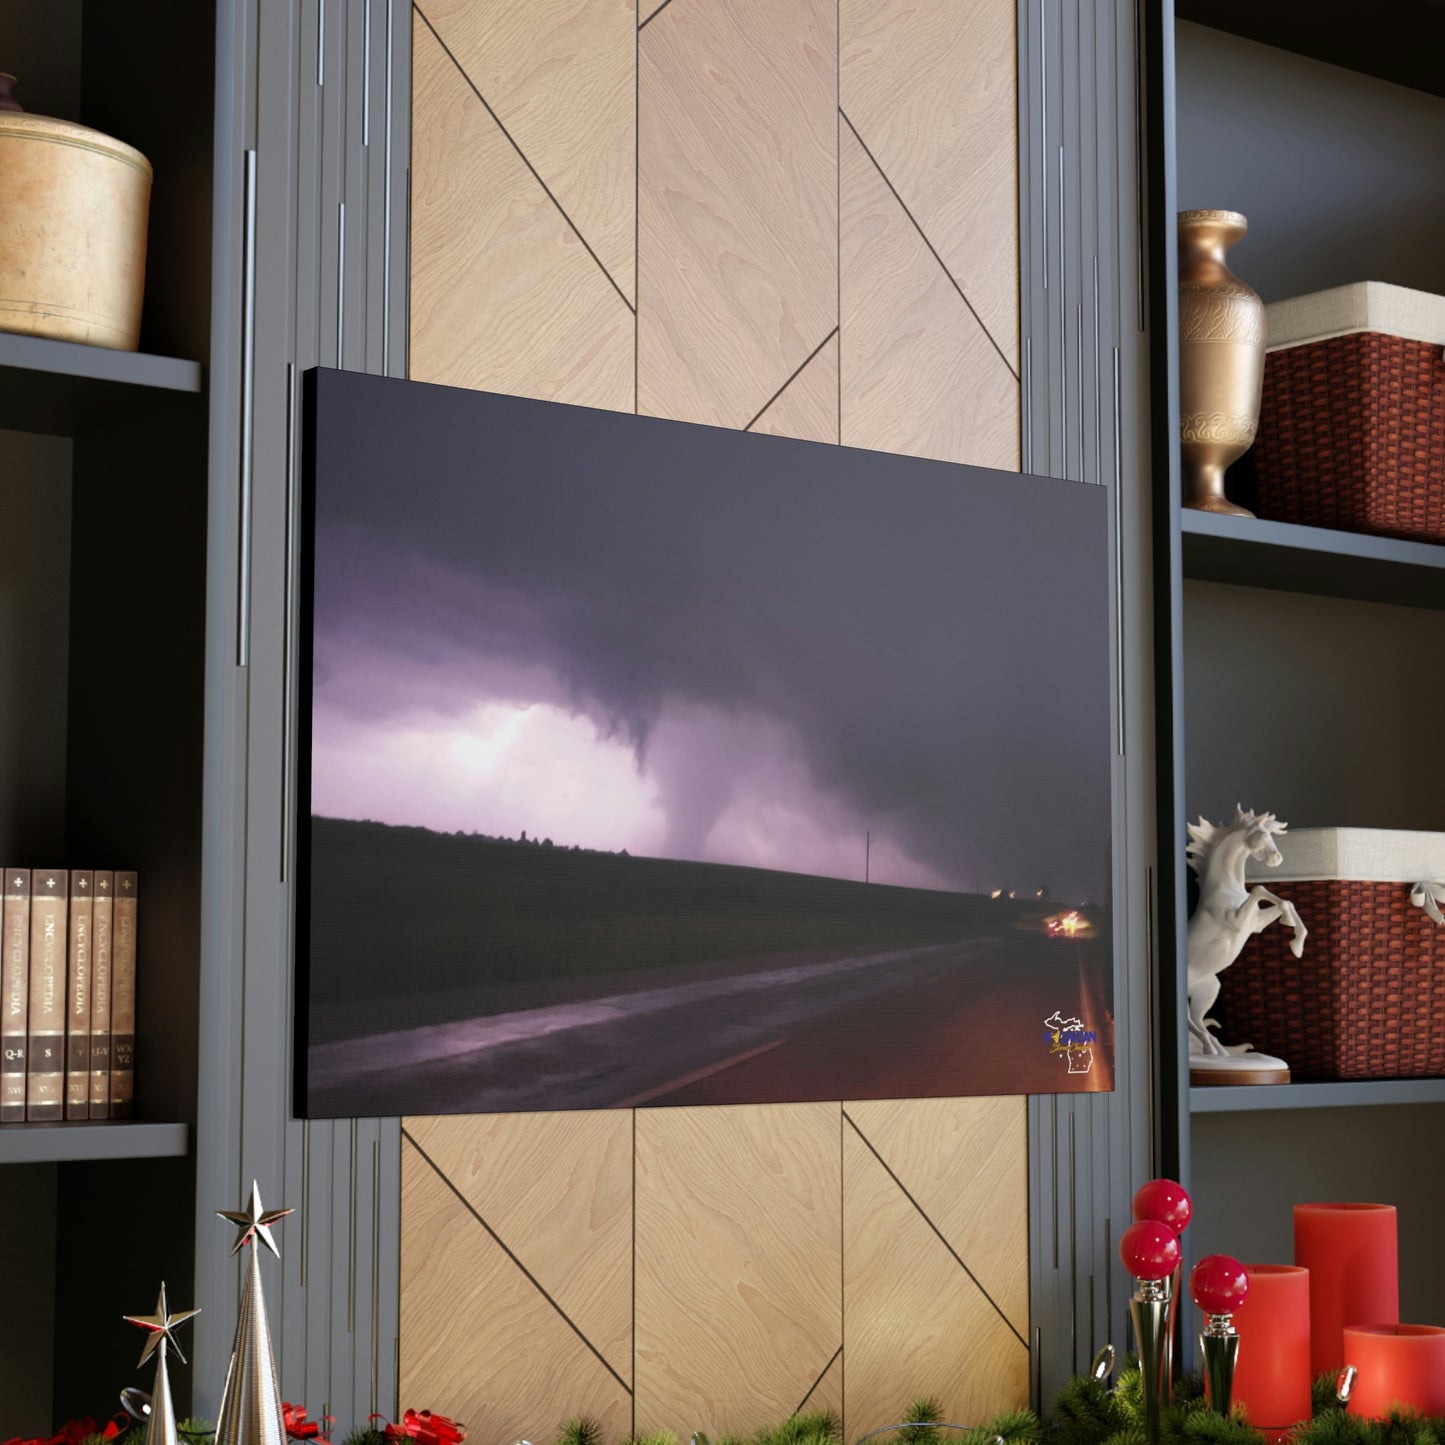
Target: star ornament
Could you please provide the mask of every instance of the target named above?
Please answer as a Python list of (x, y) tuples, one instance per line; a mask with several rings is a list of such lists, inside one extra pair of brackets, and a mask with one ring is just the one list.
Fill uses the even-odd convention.
[(125, 1320), (147, 1331), (148, 1335), (139, 1364), (143, 1365), (164, 1343), (168, 1343), (182, 1363), (186, 1363), (185, 1358), (172, 1332), (176, 1327), (201, 1313), (198, 1308), (170, 1314), (167, 1306), (165, 1286), (162, 1282), (154, 1313), (150, 1316), (124, 1316)]
[(255, 1236), (279, 1259), (279, 1252), (269, 1227), (295, 1211), (290, 1208), (264, 1210), (257, 1185), (254, 1180), (250, 1198), (242, 1210), (235, 1211), (215, 1211), (219, 1216), (235, 1224), (240, 1231), (229, 1253), (234, 1256)]

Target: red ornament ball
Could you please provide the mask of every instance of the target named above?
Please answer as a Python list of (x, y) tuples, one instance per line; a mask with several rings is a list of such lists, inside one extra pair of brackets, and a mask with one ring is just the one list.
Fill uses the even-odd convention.
[(1205, 1313), (1211, 1315), (1234, 1314), (1246, 1300), (1250, 1288), (1248, 1275), (1244, 1266), (1232, 1257), (1216, 1254), (1201, 1259), (1190, 1274), (1190, 1291), (1196, 1305)]
[(1134, 1220), (1152, 1220), (1165, 1224), (1177, 1234), (1184, 1231), (1192, 1220), (1192, 1203), (1190, 1197), (1180, 1184), (1167, 1178), (1157, 1178), (1141, 1186), (1134, 1196), (1133, 1205)]
[(1177, 1235), (1166, 1225), (1154, 1220), (1141, 1220), (1129, 1226), (1120, 1237), (1119, 1250), (1120, 1259), (1128, 1273), (1133, 1277), (1146, 1280), (1159, 1280), (1168, 1277), (1179, 1264), (1181, 1252)]

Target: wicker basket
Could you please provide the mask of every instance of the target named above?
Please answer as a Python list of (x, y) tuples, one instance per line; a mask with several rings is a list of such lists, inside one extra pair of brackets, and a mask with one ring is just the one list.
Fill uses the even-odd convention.
[(1290, 930), (1276, 924), (1250, 940), (1239, 960), (1221, 976), (1222, 992), (1213, 1013), (1220, 1023), (1219, 1037), (1231, 1043), (1249, 1041), (1257, 1050), (1285, 1059), (1296, 1079), (1379, 1079), (1445, 1076), (1445, 929), (1411, 898), (1420, 883), (1445, 877), (1445, 834), (1344, 830), (1293, 830), (1279, 840), (1284, 865), (1250, 877), (1294, 902), (1309, 931), (1303, 957), (1297, 961), (1289, 951)]
[(1255, 458), (1259, 515), (1277, 520), (1419, 540), (1445, 539), (1445, 299), (1371, 282), (1269, 306), (1266, 313), (1270, 337)]

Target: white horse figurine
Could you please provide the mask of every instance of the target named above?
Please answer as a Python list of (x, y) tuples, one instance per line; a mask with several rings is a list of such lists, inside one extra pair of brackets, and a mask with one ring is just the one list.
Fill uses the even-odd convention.
[(1188, 1023), (1191, 1055), (1225, 1058), (1246, 1054), (1252, 1045), (1225, 1046), (1209, 1031), (1218, 1024), (1207, 1016), (1221, 989), (1219, 975), (1237, 959), (1249, 937), (1278, 921), (1292, 928), (1291, 953), (1301, 958), (1308, 932), (1293, 904), (1260, 885), (1245, 887), (1246, 862), (1252, 858), (1269, 867), (1278, 867), (1283, 859), (1274, 839), (1285, 834), (1287, 827), (1270, 812), (1258, 815), (1237, 805), (1233, 821), (1216, 826), (1203, 819), (1188, 826), (1187, 859), (1200, 881), (1200, 898), (1187, 930)]

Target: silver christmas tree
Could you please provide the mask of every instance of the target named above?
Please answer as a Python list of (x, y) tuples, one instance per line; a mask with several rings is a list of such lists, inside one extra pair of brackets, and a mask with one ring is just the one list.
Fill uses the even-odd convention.
[(251, 1245), (240, 1302), (236, 1333), (219, 1409), (215, 1445), (286, 1445), (287, 1437), (259, 1265), (259, 1242), (280, 1258), (270, 1227), (293, 1211), (289, 1209), (264, 1210), (255, 1181), (248, 1203), (239, 1211), (216, 1211), (222, 1217), (237, 1225), (240, 1232), (231, 1250), (232, 1255)]
[(143, 1366), (152, 1354), (156, 1355), (156, 1373), (152, 1392), (145, 1437), (146, 1445), (180, 1445), (168, 1374), (167, 1348), (173, 1348), (181, 1362), (186, 1361), (171, 1331), (200, 1312), (196, 1309), (171, 1314), (168, 1309), (163, 1281), (153, 1316), (125, 1316), (127, 1321), (147, 1331), (148, 1337), (139, 1363)]

